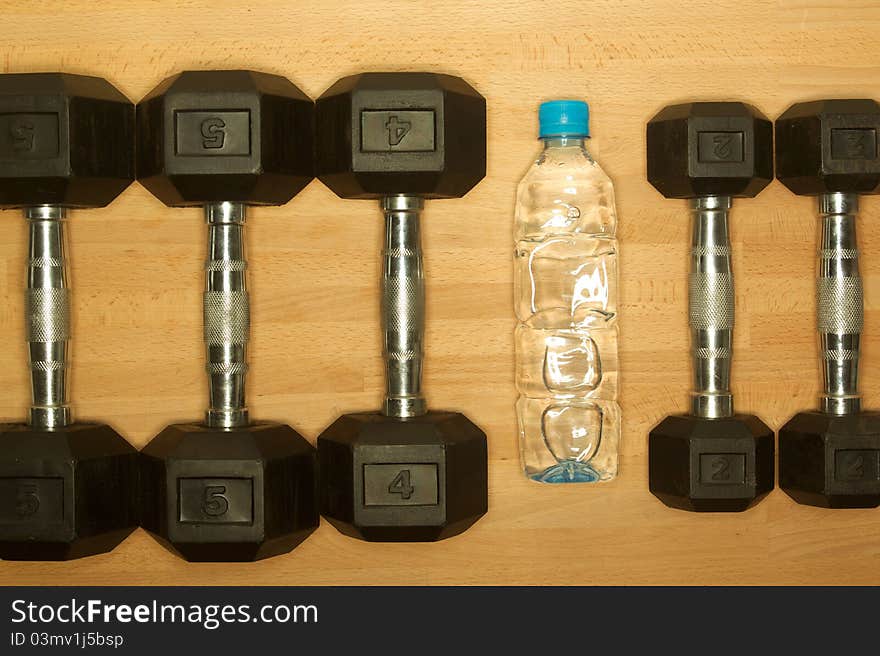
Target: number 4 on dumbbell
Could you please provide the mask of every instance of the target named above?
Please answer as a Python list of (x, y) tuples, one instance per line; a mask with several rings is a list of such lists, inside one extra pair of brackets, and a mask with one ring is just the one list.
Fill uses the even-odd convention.
[(485, 434), (461, 413), (428, 411), (421, 390), (425, 306), (420, 227), (424, 198), (460, 198), (484, 177), (486, 162), (486, 100), (460, 78), (426, 73), (368, 73), (341, 79), (318, 99), (316, 107), (318, 177), (342, 198), (379, 200), (385, 219), (381, 307), (387, 390), (381, 413), (358, 413), (343, 415), (318, 437), (322, 512), (333, 525), (347, 535), (375, 541), (433, 541), (461, 533), (479, 519), (487, 510), (487, 447)]
[(411, 498), (414, 491), (414, 489), (411, 483), (411, 473), (409, 469), (402, 469), (388, 486), (388, 490), (390, 493), (400, 495), (401, 499), (406, 500)]

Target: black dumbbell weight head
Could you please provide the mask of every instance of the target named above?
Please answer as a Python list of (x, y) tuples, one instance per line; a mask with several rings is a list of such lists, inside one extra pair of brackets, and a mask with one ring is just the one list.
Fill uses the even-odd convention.
[(749, 415), (738, 414), (728, 417), (708, 420), (697, 416), (681, 415), (668, 416), (651, 430), (649, 438), (650, 491), (668, 506), (689, 511), (734, 512), (746, 510), (772, 490), (774, 477), (774, 436), (772, 430), (756, 417)]
[(133, 151), (134, 119), (132, 103), (106, 80), (96, 77), (58, 73), (28, 73), (0, 75), (0, 207), (5, 209), (34, 207), (46, 205), (67, 208), (97, 208), (106, 206), (131, 184), (134, 173)]
[(340, 79), (318, 98), (316, 119), (317, 147), (316, 152), (317, 176), (342, 199), (380, 199), (390, 195), (410, 195), (428, 199), (460, 198), (484, 178), (486, 169), (486, 100), (461, 78), (435, 73), (365, 73)]
[(451, 412), (428, 412), (404, 421), (391, 418), (379, 413), (355, 413), (343, 415), (322, 433), (319, 439), (319, 466), (322, 473), (322, 512), (339, 531), (347, 535), (371, 541), (434, 541), (462, 533), (486, 512), (486, 435), (462, 414)]
[(817, 196), (828, 193), (874, 194), (880, 186), (880, 104), (870, 99), (832, 99), (798, 103), (792, 106), (776, 120), (776, 176), (785, 186), (798, 195)]
[(169, 425), (142, 452), (142, 469), (144, 505), (142, 525), (168, 549), (191, 561), (252, 561), (287, 553), (308, 537), (317, 527), (315, 460), (314, 448), (289, 426), (267, 422), (255, 422), (248, 425), (228, 429), (197, 423)]
[(186, 71), (163, 81), (137, 105), (138, 154), (137, 161), (137, 180), (167, 206), (204, 206), (211, 203), (233, 202), (248, 205), (284, 205), (313, 179), (314, 102), (285, 77), (247, 70), (218, 71)]

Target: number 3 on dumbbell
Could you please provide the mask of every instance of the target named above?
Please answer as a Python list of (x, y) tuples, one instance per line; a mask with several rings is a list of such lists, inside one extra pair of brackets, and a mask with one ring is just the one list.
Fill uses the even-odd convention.
[(392, 494), (399, 494), (402, 499), (410, 499), (412, 496), (415, 489), (411, 483), (411, 475), (410, 470), (406, 469), (400, 471), (388, 486), (388, 492)]

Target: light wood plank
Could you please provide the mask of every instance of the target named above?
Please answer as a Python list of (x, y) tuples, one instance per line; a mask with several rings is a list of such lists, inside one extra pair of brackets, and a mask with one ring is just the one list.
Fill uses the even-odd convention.
[[(666, 509), (647, 492), (646, 434), (665, 414), (684, 409), (690, 379), (685, 318), (688, 225), (683, 203), (663, 200), (644, 180), (644, 123), (662, 104), (689, 99), (747, 99), (774, 118), (794, 101), (825, 96), (880, 96), (880, 5), (876, 2), (709, 0), (503, 2), (331, 0), (302, 2), (71, 0), (65, 3), (0, 2), (0, 71), (60, 70), (106, 76), (135, 100), (168, 75), (186, 68), (255, 68), (286, 75), (314, 97), (343, 75), (365, 70), (434, 70), (463, 75), (489, 99), (489, 170), (486, 180), (463, 200), (429, 203), (424, 227), (428, 284), (428, 357), (424, 377), (432, 406), (460, 409), (488, 431), (491, 444), (491, 511), (470, 532), (441, 544), (368, 545), (342, 536), (326, 523), (293, 554), (252, 565), (195, 565), (176, 560), (140, 530), (112, 554), (71, 563), (0, 563), (1, 584), (225, 584), (880, 583), (879, 511), (827, 511), (799, 506), (778, 490), (751, 512), (730, 516), (697, 516)], [(622, 239), (622, 362), (623, 452), (620, 480), (600, 487), (547, 488), (527, 481), (519, 474), (513, 406), (512, 208), (516, 183), (536, 153), (536, 112), (538, 101), (561, 96), (586, 98), (594, 111), (592, 149), (616, 183)], [(136, 184), (108, 209), (76, 214), (70, 229), (75, 300), (74, 399), (78, 416), (107, 419), (139, 447), (170, 421), (201, 416), (206, 392), (202, 363), (200, 291), (205, 232), (197, 210), (168, 210)], [(287, 421), (312, 439), (342, 411), (378, 407), (381, 393), (377, 296), (381, 220), (374, 204), (340, 200), (316, 181), (285, 208), (254, 210), (248, 229), (254, 326), (249, 398), (254, 416)], [(774, 184), (753, 201), (736, 203), (732, 220), (738, 305), (734, 383), (738, 409), (757, 413), (774, 428), (817, 399), (819, 381), (812, 313), (816, 223), (811, 203)], [(0, 225), (0, 417), (21, 417), (27, 401), (21, 306), (24, 223), (10, 211)], [(880, 402), (880, 201), (866, 199), (860, 224), (867, 311), (862, 386), (868, 407)]]

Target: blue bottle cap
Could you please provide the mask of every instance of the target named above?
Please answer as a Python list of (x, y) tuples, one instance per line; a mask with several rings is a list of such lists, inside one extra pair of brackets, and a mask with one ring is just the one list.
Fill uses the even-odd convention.
[(589, 137), (589, 107), (586, 102), (574, 100), (555, 100), (542, 103), (539, 108), (539, 138), (560, 137), (569, 137), (584, 138)]

